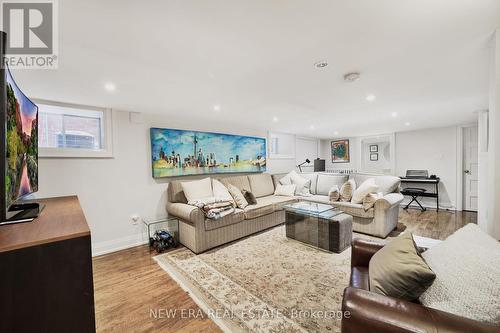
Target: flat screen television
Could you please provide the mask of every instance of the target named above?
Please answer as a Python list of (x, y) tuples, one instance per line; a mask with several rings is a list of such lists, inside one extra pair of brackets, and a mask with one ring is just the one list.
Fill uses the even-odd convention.
[(37, 203), (23, 201), (22, 199), (38, 190), (38, 107), (20, 90), (7, 66), (3, 61), (4, 57), (6, 34), (2, 32), (0, 37), (1, 41), (2, 61), (0, 67), (0, 123), (2, 127), (0, 135), (0, 170), (3, 176), (0, 177), (0, 192), (2, 196), (0, 203), (0, 224), (31, 221), (37, 215), (39, 207)]

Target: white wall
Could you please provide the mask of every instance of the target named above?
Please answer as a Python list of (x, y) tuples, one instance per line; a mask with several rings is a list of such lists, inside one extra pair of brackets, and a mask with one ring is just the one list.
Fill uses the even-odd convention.
[[(361, 150), (362, 150), (361, 163), (361, 170), (371, 173), (390, 173), (392, 164), (391, 163), (391, 155), (390, 142), (375, 142), (371, 143), (367, 142), (363, 142)], [(378, 160), (374, 161), (370, 159), (370, 145), (378, 145), (378, 152), (375, 153), (378, 155)]]
[[(144, 115), (142, 123), (130, 123), (129, 113), (113, 111), (114, 158), (102, 159), (89, 159), (41, 158), (39, 162), (39, 191), (36, 197), (48, 197), (68, 195), (78, 195), (92, 233), (92, 246), (94, 255), (132, 246), (146, 242), (142, 222), (132, 226), (131, 215), (136, 214), (144, 218), (160, 218), (165, 216), (166, 188), (169, 179), (152, 179), (151, 174), (149, 127), (181, 128), (266, 137), (267, 133), (249, 130), (236, 132), (223, 126), (211, 127), (201, 124), (191, 124), (178, 122), (173, 119), (157, 115)], [(267, 170), (271, 173), (287, 172), (295, 167), (295, 159), (268, 160)]]
[[(354, 169), (359, 170), (360, 163), (359, 158), (359, 153), (360, 139), (357, 137), (352, 137), (350, 138), (341, 138), (324, 140), (320, 140), (320, 158), (325, 159), (325, 163), (326, 169)], [(332, 163), (331, 152), (331, 141), (336, 140), (342, 140), (344, 139), (349, 139), (350, 151), (350, 162), (346, 163)]]
[[(457, 206), (457, 178), (458, 172), (457, 168), (459, 155), (457, 151), (457, 126), (396, 133), (396, 174), (401, 175), (405, 175), (407, 169), (424, 169), (429, 171), (429, 174), (435, 174), (441, 178), (439, 190), (440, 192), (440, 206), (444, 208), (455, 209)], [(421, 201), (427, 206), (435, 208), (435, 198), (423, 198)], [(409, 186), (418, 187), (425, 187), (418, 184), (409, 185)], [(429, 187), (429, 192), (433, 187)]]
[[(405, 175), (407, 169), (426, 169), (431, 174), (436, 174), (441, 178), (440, 191), (440, 207), (450, 209), (455, 209), (461, 206), (458, 201), (461, 197), (461, 191), (457, 183), (459, 174), (458, 165), (461, 154), (456, 150), (461, 149), (457, 135), (458, 127), (437, 128), (422, 130), (395, 133), (395, 163), (396, 167), (394, 175), (399, 176)], [(321, 158), (325, 158), (327, 162), (327, 168), (352, 168), (364, 172), (373, 172), (380, 173), (379, 168), (392, 168), (391, 163), (369, 163), (368, 146), (375, 140), (365, 140), (366, 144), (361, 137), (350, 137), (351, 162), (338, 164), (331, 163), (330, 148), (330, 140), (321, 140)], [(426, 207), (435, 208), (435, 198), (423, 198), (421, 201)], [(366, 162), (360, 160), (361, 141), (367, 150), (362, 153), (366, 155)], [(429, 192), (434, 188), (413, 184), (417, 187), (427, 187)], [(380, 150), (385, 148), (379, 145), (379, 160), (382, 156)], [(405, 202), (410, 201), (405, 197)]]
[(318, 147), (318, 139), (313, 138), (297, 137), (296, 140), (295, 164), (298, 165), (302, 163), (307, 159), (311, 160), (309, 164), (304, 164), (301, 168), (303, 172), (314, 172), (314, 159), (319, 158)]

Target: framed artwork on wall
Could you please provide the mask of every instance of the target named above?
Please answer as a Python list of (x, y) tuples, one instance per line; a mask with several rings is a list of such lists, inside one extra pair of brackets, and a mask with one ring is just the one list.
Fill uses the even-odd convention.
[(154, 178), (221, 173), (235, 173), (264, 172), (266, 168), (266, 139), (264, 138), (194, 131), (187, 130), (156, 128), (150, 128), (150, 134), (151, 138), (152, 170)]
[(370, 145), (370, 152), (378, 152), (378, 145), (376, 144), (374, 145)]
[(344, 139), (346, 140), (339, 140), (331, 141), (331, 151), (332, 163), (346, 163), (350, 162), (349, 139)]
[(370, 156), (370, 161), (378, 161), (378, 153), (371, 153)]

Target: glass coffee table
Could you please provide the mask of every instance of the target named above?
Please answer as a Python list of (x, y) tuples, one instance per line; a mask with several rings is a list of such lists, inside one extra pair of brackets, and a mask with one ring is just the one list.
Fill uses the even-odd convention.
[(286, 216), (286, 236), (290, 238), (327, 251), (339, 253), (351, 245), (352, 237), (352, 216), (346, 214), (340, 210), (330, 205), (305, 201), (300, 201), (295, 203), (289, 204), (283, 206)]

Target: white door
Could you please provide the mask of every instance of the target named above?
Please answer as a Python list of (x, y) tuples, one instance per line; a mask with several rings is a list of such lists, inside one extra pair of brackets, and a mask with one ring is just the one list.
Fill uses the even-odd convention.
[(464, 129), (464, 200), (464, 209), (470, 211), (477, 211), (478, 192), (477, 194), (478, 186), (478, 127), (468, 127)]

